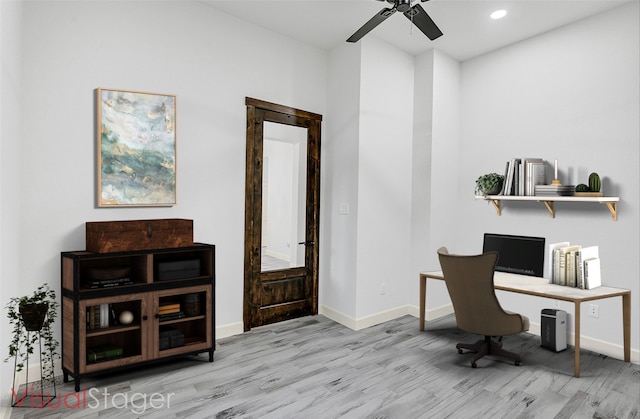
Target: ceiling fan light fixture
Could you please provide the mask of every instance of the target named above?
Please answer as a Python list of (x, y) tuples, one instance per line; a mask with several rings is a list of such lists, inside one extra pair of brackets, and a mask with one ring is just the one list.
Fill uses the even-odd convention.
[(496, 19), (500, 19), (506, 16), (507, 12), (506, 10), (502, 9), (501, 10), (497, 10), (492, 13), (491, 13), (490, 17), (495, 20)]
[[(351, 43), (357, 42), (364, 36), (396, 12), (401, 12), (414, 25), (432, 41), (443, 35), (442, 31), (438, 28), (436, 24), (418, 2), (411, 7), (412, 0), (385, 0), (389, 3), (393, 4), (393, 8), (387, 8), (383, 9), (375, 15), (346, 40)], [(428, 0), (420, 0), (423, 2)]]

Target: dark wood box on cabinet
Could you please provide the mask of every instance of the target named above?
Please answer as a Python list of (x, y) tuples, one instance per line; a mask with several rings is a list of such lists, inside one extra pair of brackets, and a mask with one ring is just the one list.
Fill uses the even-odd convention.
[(193, 220), (183, 219), (155, 219), (153, 220), (140, 220), (93, 222), (86, 222), (86, 249), (91, 252), (102, 253), (173, 248), (193, 246)]

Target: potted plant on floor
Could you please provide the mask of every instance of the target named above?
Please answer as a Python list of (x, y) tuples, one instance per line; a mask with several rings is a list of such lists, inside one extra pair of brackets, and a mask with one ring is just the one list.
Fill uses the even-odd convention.
[(58, 304), (55, 292), (45, 283), (37, 288), (31, 295), (11, 298), (6, 306), (8, 313), (8, 317), (12, 332), (12, 336), (8, 346), (9, 353), (5, 360), (5, 362), (15, 357), (14, 386), (15, 384), (15, 373), (22, 371), (28, 363), (29, 358), (35, 354), (37, 348), (40, 353), (41, 381), (54, 381), (54, 360), (58, 353), (59, 342), (55, 339), (52, 329), (57, 315)]

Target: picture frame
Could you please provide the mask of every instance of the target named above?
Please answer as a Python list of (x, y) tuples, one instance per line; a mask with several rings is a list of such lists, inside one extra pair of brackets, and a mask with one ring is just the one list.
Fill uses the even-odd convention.
[(176, 206), (177, 153), (176, 142), (176, 95), (144, 92), (139, 91), (96, 88), (97, 180), (97, 206), (103, 207)]

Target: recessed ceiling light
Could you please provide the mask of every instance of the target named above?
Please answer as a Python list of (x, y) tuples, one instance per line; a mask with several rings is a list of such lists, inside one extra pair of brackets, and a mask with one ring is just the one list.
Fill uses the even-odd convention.
[(489, 16), (493, 19), (500, 19), (507, 15), (507, 11), (505, 10), (496, 10)]

